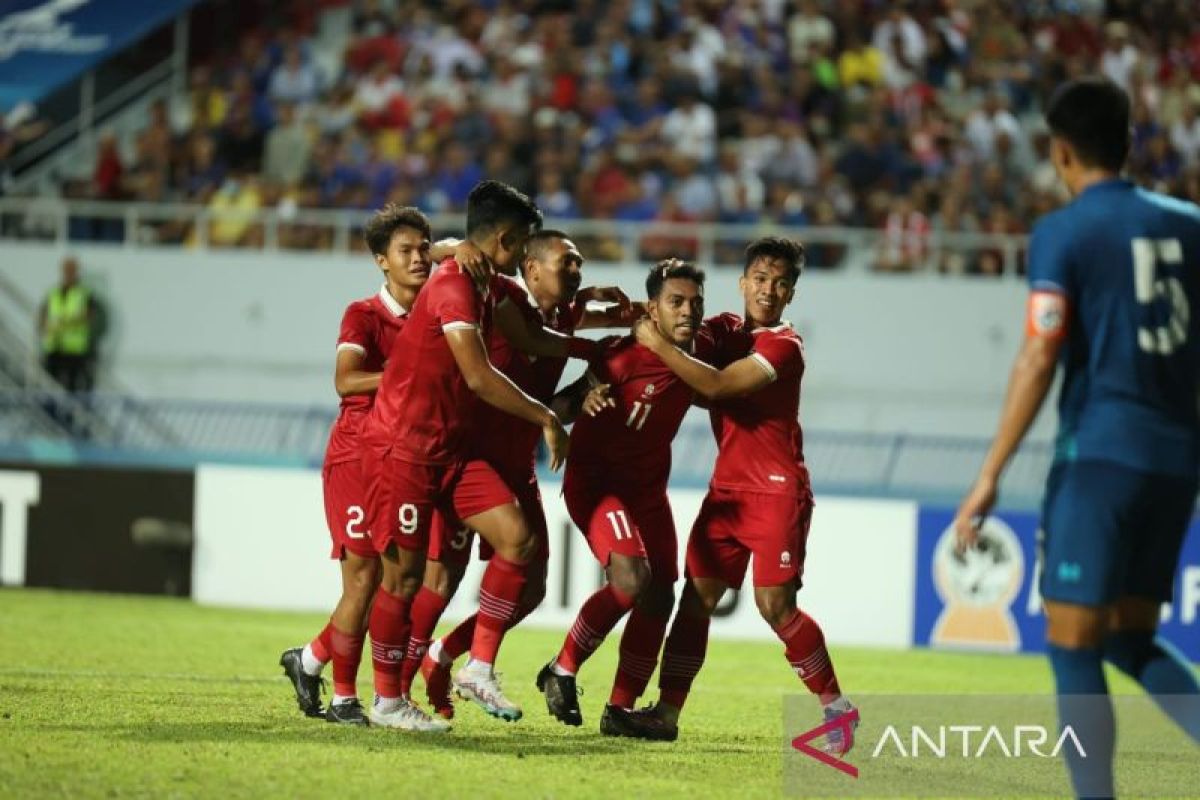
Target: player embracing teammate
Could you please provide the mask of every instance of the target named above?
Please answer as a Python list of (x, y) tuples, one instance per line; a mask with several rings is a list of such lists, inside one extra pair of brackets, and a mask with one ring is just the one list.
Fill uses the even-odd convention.
[[(640, 737), (675, 739), (680, 713), (705, 656), (710, 618), (726, 589), (740, 587), (752, 555), (755, 602), (761, 614), (782, 641), (787, 661), (812, 693), (819, 697), (828, 722), (854, 711), (842, 694), (820, 625), (796, 605), (813, 505), (798, 413), (805, 361), (802, 339), (781, 315), (793, 298), (804, 260), (804, 248), (791, 240), (765, 236), (748, 245), (739, 286), (745, 304), (744, 318), (727, 312), (707, 320), (700, 338), (710, 338), (715, 367), (695, 358), (644, 320), (636, 328), (637, 339), (708, 403), (719, 450), (709, 490), (691, 533), (686, 554), (686, 582), (664, 651), (658, 703), (628, 716)], [(825, 750), (841, 756), (852, 747), (855, 716), (849, 716), (827, 735)]]

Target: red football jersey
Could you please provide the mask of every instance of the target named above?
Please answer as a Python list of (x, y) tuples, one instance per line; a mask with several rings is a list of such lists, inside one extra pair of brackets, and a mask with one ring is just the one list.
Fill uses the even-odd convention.
[[(487, 404), (481, 404), (478, 416), (478, 452), (506, 476), (513, 475), (519, 476), (531, 470), (541, 429)], [(550, 404), (568, 359), (530, 356), (515, 349), (499, 330), (493, 330), (488, 338), (489, 358), (494, 366), (523, 391), (538, 401)], [(528, 322), (568, 335), (573, 334), (582, 310), (569, 303), (562, 303), (544, 316), (522, 284), (511, 278), (498, 275), (496, 299), (496, 306), (513, 303)]]
[(632, 336), (606, 338), (602, 356), (590, 363), (590, 373), (598, 382), (611, 384), (610, 394), (616, 407), (606, 409), (594, 417), (581, 415), (573, 426), (567, 470), (592, 478), (602, 476), (606, 480), (636, 483), (651, 492), (664, 490), (669, 476), (671, 461), (671, 444), (693, 399), (693, 391), (651, 351), (636, 342)]
[(752, 394), (711, 404), (710, 416), (719, 449), (711, 485), (721, 488), (768, 493), (803, 495), (809, 492), (809, 479), (803, 456), (803, 440), (799, 417), (800, 388), (805, 365), (802, 339), (788, 322), (769, 328), (747, 329), (743, 319), (733, 314), (723, 314), (706, 321), (705, 331), (714, 341), (720, 367), (749, 355), (773, 378), (772, 383)]
[(491, 328), (497, 280), (482, 291), (452, 258), (442, 262), (418, 295), (408, 319), (394, 344), (364, 433), (376, 442), (390, 442), (395, 456), (416, 464), (448, 465), (466, 457), (466, 444), (480, 400), (469, 388), (446, 341), (445, 332), (458, 329), (479, 329), (486, 340)]
[[(387, 291), (386, 286), (374, 296), (351, 303), (343, 314), (336, 350), (352, 349), (362, 354), (364, 358), (361, 369), (370, 372), (382, 371), (391, 351), (393, 342), (405, 323), (409, 313)], [(329, 465), (356, 460), (360, 457), (358, 438), (375, 399), (373, 393), (341, 397), (339, 413), (331, 431), (325, 456), (325, 464)]]

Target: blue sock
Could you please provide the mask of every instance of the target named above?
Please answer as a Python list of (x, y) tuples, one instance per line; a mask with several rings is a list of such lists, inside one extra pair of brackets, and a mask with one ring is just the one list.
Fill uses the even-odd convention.
[(1195, 741), (1200, 743), (1200, 684), (1190, 664), (1168, 641), (1148, 631), (1122, 631), (1110, 635), (1106, 640), (1104, 650), (1106, 660), (1137, 681), (1153, 698), (1162, 710)]
[(1103, 648), (1067, 649), (1048, 643), (1048, 652), (1057, 688), (1060, 731), (1069, 725), (1083, 746), (1087, 758), (1082, 758), (1074, 747), (1067, 745), (1062, 749), (1077, 798), (1112, 798), (1114, 794), (1113, 769), (1113, 753), (1115, 737), (1115, 721), (1103, 668)]

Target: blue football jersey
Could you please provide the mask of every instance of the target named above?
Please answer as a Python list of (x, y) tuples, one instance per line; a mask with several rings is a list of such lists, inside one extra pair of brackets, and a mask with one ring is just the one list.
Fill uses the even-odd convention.
[(1200, 454), (1200, 207), (1136, 187), (1128, 181), (1113, 179), (1090, 186), (1065, 207), (1042, 218), (1033, 229), (1029, 257), (1030, 289), (1063, 293), (1068, 301), (1068, 328), (1061, 356), (1064, 376), (1059, 403), (1060, 424), (1057, 459), (1110, 461), (1143, 471), (1189, 477), (1197, 475)]

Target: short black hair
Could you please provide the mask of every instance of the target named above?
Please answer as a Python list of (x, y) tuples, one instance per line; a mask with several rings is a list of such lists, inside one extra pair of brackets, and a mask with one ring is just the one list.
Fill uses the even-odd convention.
[(749, 267), (760, 258), (771, 260), (781, 260), (788, 266), (788, 277), (794, 287), (802, 272), (806, 257), (803, 245), (794, 240), (776, 236), (764, 236), (750, 242), (745, 251), (743, 274), (747, 274)]
[(1124, 164), (1131, 145), (1131, 112), (1129, 96), (1120, 86), (1105, 77), (1087, 77), (1066, 82), (1055, 90), (1047, 105), (1046, 120), (1052, 134), (1061, 138), (1071, 145), (1081, 162), (1087, 165), (1117, 172)]
[(486, 180), (476, 185), (468, 195), (466, 230), (468, 238), (489, 234), (499, 228), (509, 226), (527, 227), (536, 231), (541, 229), (543, 217), (536, 205), (529, 197), (511, 186), (498, 181)]
[(376, 211), (366, 224), (363, 233), (367, 245), (373, 255), (385, 255), (395, 233), (399, 228), (406, 227), (411, 228), (421, 233), (425, 239), (432, 239), (432, 230), (430, 222), (424, 213), (414, 207), (391, 203)]
[(571, 240), (571, 238), (566, 232), (555, 229), (540, 229), (530, 238), (526, 252), (528, 257), (537, 258), (542, 258), (547, 247), (553, 242), (557, 240)]
[(683, 279), (692, 281), (702, 288), (706, 277), (704, 271), (693, 264), (679, 259), (664, 259), (651, 267), (646, 280), (646, 290), (648, 299), (654, 299), (659, 297), (667, 280), (674, 279)]

